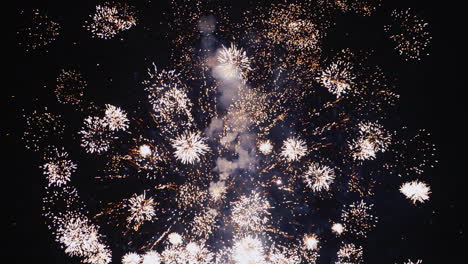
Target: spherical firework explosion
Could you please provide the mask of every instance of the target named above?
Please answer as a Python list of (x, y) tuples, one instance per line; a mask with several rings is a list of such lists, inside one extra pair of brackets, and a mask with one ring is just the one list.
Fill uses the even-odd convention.
[(418, 202), (424, 203), (423, 202), (429, 199), (430, 189), (430, 187), (426, 184), (422, 182), (416, 180), (416, 181), (407, 182), (403, 184), (400, 188), (400, 192), (403, 194), (415, 204)]
[[(306, 3), (276, 4), (246, 11), (242, 20), (233, 23), (228, 17), (227, 9), (209, 1), (196, 1), (174, 0), (169, 13), (171, 33), (167, 36), (172, 48), (170, 65), (146, 64), (147, 71), (135, 86), (142, 90), (135, 102), (89, 104), (67, 117), (67, 134), (61, 116), (46, 108), (26, 114), (25, 145), (30, 149), (44, 152), (41, 167), (48, 183), (44, 200), (44, 213), (51, 229), (67, 254), (89, 264), (106, 264), (117, 258), (124, 264), (282, 264), (319, 263), (354, 264), (364, 263), (364, 242), (377, 224), (377, 213), (383, 185), (397, 195), (399, 191), (415, 204), (428, 202), (430, 185), (415, 179), (434, 164), (433, 145), (422, 139), (423, 131), (412, 135), (390, 115), (399, 98), (391, 82), (371, 54), (347, 49), (330, 52), (324, 41), (334, 22), (332, 18), (338, 10), (371, 16), (381, 1), (310, 1)], [(123, 3), (97, 5), (86, 27), (96, 38), (110, 39), (133, 27), (137, 28), (134, 9)], [(55, 94), (60, 107), (85, 105), (84, 89), (88, 85), (77, 71), (62, 71), (57, 79)], [(419, 57), (428, 37), (416, 28), (409, 32), (417, 35), (391, 35), (403, 56)], [(408, 28), (406, 16), (394, 15), (404, 27)], [(78, 178), (84, 179), (87, 184), (76, 184)], [(391, 184), (390, 178), (396, 178), (397, 184)]]
[(172, 145), (175, 150), (174, 154), (178, 160), (185, 164), (189, 163), (192, 164), (200, 160), (200, 156), (207, 152), (210, 148), (204, 143), (204, 139), (196, 133), (189, 132), (182, 135), (178, 137), (172, 141)]

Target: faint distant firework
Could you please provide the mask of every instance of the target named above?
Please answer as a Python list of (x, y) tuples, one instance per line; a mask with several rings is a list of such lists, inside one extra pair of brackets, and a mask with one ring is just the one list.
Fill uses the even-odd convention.
[[(322, 257), (337, 264), (359, 264), (365, 262), (364, 245), (377, 223), (382, 186), (391, 186), (392, 193), (400, 192), (414, 204), (429, 202), (430, 185), (417, 179), (435, 164), (435, 149), (427, 131), (406, 129), (393, 115), (400, 97), (392, 79), (377, 62), (373, 53), (348, 49), (330, 50), (325, 41), (335, 22), (334, 16), (344, 11), (371, 17), (382, 3), (378, 1), (316, 1), (248, 7), (240, 21), (232, 22), (227, 6), (205, 1), (174, 0), (167, 15), (171, 32), (167, 37), (171, 44), (171, 64), (163, 68), (152, 63), (139, 84), (143, 93), (136, 101), (115, 104), (91, 102), (84, 77), (77, 70), (61, 70), (56, 82), (55, 97), (60, 104), (53, 110), (43, 107), (24, 112), (25, 124), (23, 137), (26, 148), (43, 153), (40, 166), (46, 180), (43, 207), (47, 224), (68, 256), (77, 257), (84, 263), (107, 264), (113, 259), (126, 264), (283, 264), (320, 263)], [(126, 4), (109, 2), (97, 6), (85, 25), (94, 38), (111, 39), (137, 25), (136, 10)], [(407, 13), (393, 12), (393, 23), (385, 28), (403, 56), (414, 59), (422, 54), (430, 37), (417, 28), (397, 33), (414, 22), (425, 30), (426, 24)], [(80, 111), (69, 111), (69, 105)], [(63, 108), (65, 114), (55, 114)]]
[(411, 9), (404, 10), (394, 10), (391, 14), (393, 20), (391, 24), (385, 26), (385, 31), (389, 34), (389, 38), (394, 42), (395, 48), (402, 57), (406, 60), (420, 60), (425, 56), (429, 55), (427, 51), (432, 38), (430, 35), (428, 28), (429, 24)]
[[(51, 43), (57, 39), (60, 34), (61, 28), (60, 24), (51, 20), (43, 10), (35, 9), (31, 11), (31, 16), (27, 18), (25, 23), (22, 27), (18, 29), (17, 34), (18, 39), (17, 43), (21, 46), (28, 52), (45, 48)], [(22, 10), (21, 15), (25, 16), (29, 16), (29, 13), (25, 14)]]
[(57, 101), (63, 104), (77, 105), (81, 104), (83, 100), (84, 92), (87, 86), (87, 82), (84, 79), (80, 73), (74, 70), (62, 70), (57, 78), (57, 82), (55, 92), (57, 99)]

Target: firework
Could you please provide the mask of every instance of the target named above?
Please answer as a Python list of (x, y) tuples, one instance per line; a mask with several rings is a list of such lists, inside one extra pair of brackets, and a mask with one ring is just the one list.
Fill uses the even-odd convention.
[(160, 264), (161, 262), (161, 258), (160, 254), (156, 251), (149, 251), (145, 253), (142, 258), (142, 264)]
[(217, 201), (223, 198), (223, 197), (226, 192), (226, 188), (225, 181), (220, 181), (216, 182), (211, 182), (209, 187), (209, 191), (211, 198), (215, 201)]
[(145, 194), (140, 195), (135, 195), (129, 199), (127, 204), (128, 210), (130, 214), (127, 218), (128, 224), (132, 224), (134, 229), (138, 230), (139, 226), (145, 221), (149, 221), (153, 220), (155, 216), (155, 212), (154, 207), (156, 204), (152, 198), (146, 199)]
[(196, 162), (200, 161), (200, 156), (206, 153), (209, 149), (208, 145), (204, 141), (206, 140), (198, 134), (193, 132), (188, 132), (181, 135), (172, 141), (172, 145), (175, 150), (174, 154), (178, 160), (185, 164), (193, 164)]
[(401, 11), (395, 10), (390, 14), (393, 20), (392, 24), (385, 26), (385, 31), (389, 34), (389, 38), (394, 42), (395, 48), (405, 60), (420, 60), (423, 55), (429, 55), (425, 53), (430, 43), (432, 38), (429, 33), (427, 28), (429, 24), (421, 18), (410, 9)]
[(236, 264), (260, 264), (267, 263), (266, 258), (264, 254), (264, 249), (262, 243), (258, 238), (250, 236), (245, 236), (247, 237), (242, 238), (235, 242), (233, 249), (232, 258)]
[(391, 141), (391, 138), (387, 131), (383, 127), (383, 126), (377, 123), (367, 122), (362, 122), (358, 124), (359, 134), (358, 138), (352, 142), (351, 142), (350, 146), (353, 152), (353, 157), (358, 160), (364, 160), (375, 159), (377, 153), (386, 151)]
[(346, 227), (345, 231), (349, 232), (358, 236), (366, 237), (368, 232), (374, 228), (377, 221), (376, 217), (372, 215), (370, 211), (372, 210), (373, 204), (367, 204), (362, 200), (359, 202), (355, 202), (344, 208), (341, 215), (342, 222), (346, 223)]
[(99, 235), (97, 227), (89, 223), (89, 220), (82, 216), (77, 215), (77, 216), (72, 215), (64, 219), (58, 220), (62, 223), (57, 230), (57, 240), (64, 245), (66, 253), (72, 256), (76, 256), (84, 258), (85, 262), (90, 263), (101, 263), (106, 264), (111, 262), (111, 252), (101, 241), (101, 236)]
[(19, 37), (19, 45), (24, 47), (27, 52), (35, 50), (46, 47), (51, 43), (57, 39), (60, 34), (61, 27), (59, 23), (53, 21), (42, 11), (37, 9), (33, 9), (29, 23), (22, 26), (17, 33)]
[(357, 246), (351, 243), (347, 244), (343, 244), (340, 248), (337, 254), (338, 261), (334, 263), (336, 264), (358, 264), (363, 262), (363, 249), (361, 246)]
[(57, 78), (57, 83), (56, 87), (55, 92), (58, 102), (64, 104), (77, 105), (82, 103), (85, 88), (87, 87), (87, 83), (79, 72), (72, 70), (62, 70)]
[(265, 228), (265, 225), (268, 220), (268, 209), (270, 209), (270, 205), (268, 201), (261, 197), (259, 193), (254, 192), (249, 195), (241, 197), (240, 201), (234, 202), (231, 214), (231, 218), (234, 223), (241, 229), (252, 230), (261, 230)]
[(215, 68), (215, 75), (221, 76), (221, 79), (227, 80), (231, 80), (236, 79), (241, 80), (245, 83), (247, 71), (251, 70), (250, 65), (250, 59), (247, 57), (246, 52), (241, 49), (238, 49), (232, 42), (231, 45), (228, 49), (224, 45), (220, 50), (217, 59), (218, 64)]
[(312, 189), (315, 192), (323, 190), (329, 190), (329, 186), (333, 181), (335, 177), (334, 171), (329, 167), (321, 165), (317, 163), (312, 163), (308, 168), (308, 169), (304, 176), (304, 179), (308, 187)]
[(409, 182), (407, 182), (402, 184), (400, 188), (400, 192), (403, 194), (415, 204), (418, 202), (424, 203), (425, 201), (429, 199), (430, 189), (430, 187), (426, 184), (417, 180)]
[(295, 137), (291, 137), (287, 139), (286, 139), (283, 144), (280, 155), (288, 161), (295, 161), (306, 155), (307, 150), (306, 143), (305, 141), (299, 138)]
[(122, 264), (139, 264), (141, 260), (141, 256), (136, 253), (126, 253), (122, 258)]
[[(367, 235), (377, 224), (374, 207), (381, 195), (377, 187), (388, 180), (380, 175), (401, 176), (419, 175), (433, 166), (434, 147), (420, 131), (415, 136), (393, 124), (389, 117), (399, 98), (391, 78), (376, 64), (372, 53), (343, 49), (335, 52), (322, 41), (331, 29), (337, 9), (369, 16), (380, 4), (379, 0), (333, 1), (309, 1), (292, 4), (274, 4), (249, 10), (239, 24), (230, 22), (226, 8), (216, 2), (173, 0), (170, 13), (171, 64), (164, 71), (152, 64), (142, 82), (143, 98), (138, 98), (138, 105), (126, 102), (124, 107), (108, 104), (97, 106), (87, 100), (86, 81), (76, 70), (61, 70), (55, 90), (59, 108), (78, 107), (83, 111), (75, 111), (65, 119), (70, 126), (65, 135), (61, 116), (44, 109), (25, 114), (27, 125), (24, 140), (28, 148), (47, 152), (41, 167), (48, 180), (44, 200), (44, 212), (49, 226), (68, 255), (78, 257), (85, 263), (107, 264), (114, 258), (128, 264), (284, 264), (317, 263), (322, 252), (328, 255), (328, 246), (339, 248), (335, 264), (358, 264), (363, 262), (363, 248), (352, 243), (364, 242)], [(136, 25), (136, 10), (125, 4), (102, 3), (85, 26), (97, 38), (107, 39), (114, 38)], [(401, 184), (400, 192), (414, 203), (429, 200), (430, 186), (418, 180)], [(85, 180), (100, 184), (75, 184), (77, 165), (91, 176)], [(395, 22), (387, 31), (397, 44), (412, 35), (392, 34), (399, 28)], [(77, 133), (84, 151), (78, 151), (65, 140), (75, 141)], [(113, 246), (106, 246), (104, 237), (98, 232), (101, 227), (108, 233)], [(75, 186), (87, 188), (82, 201)], [(400, 15), (393, 15), (400, 23), (410, 19)], [(86, 199), (96, 206), (85, 209)], [(414, 41), (422, 40), (424, 34), (414, 29), (419, 35)]]
[(121, 32), (127, 30), (136, 25), (136, 21), (132, 8), (127, 5), (128, 4), (120, 3), (118, 5), (112, 6), (108, 4), (102, 5), (97, 5), (95, 14), (91, 17), (91, 21), (87, 23), (86, 27), (96, 38), (109, 39), (113, 38), (116, 35)]
[(63, 151), (55, 150), (51, 156), (46, 157), (46, 163), (42, 166), (44, 173), (48, 178), (49, 186), (53, 185), (61, 187), (59, 186), (66, 184), (71, 180), (71, 175), (77, 170), (77, 165), (72, 161), (68, 159), (68, 153)]
[(84, 120), (84, 127), (79, 133), (82, 135), (81, 140), (81, 146), (85, 148), (87, 152), (94, 153), (101, 153), (107, 151), (109, 148), (113, 139), (115, 138), (112, 133), (108, 130), (107, 122), (103, 119), (98, 117), (89, 117)]
[(351, 89), (354, 84), (353, 82), (354, 76), (352, 73), (352, 66), (348, 63), (343, 62), (339, 60), (338, 62), (332, 63), (329, 67), (322, 71), (320, 76), (317, 78), (320, 83), (328, 89), (330, 93), (335, 94), (339, 98), (349, 90)]
[(343, 225), (340, 223), (334, 223), (332, 226), (332, 232), (336, 234), (337, 235), (341, 235), (344, 231), (345, 230)]
[(113, 131), (118, 130), (125, 130), (128, 128), (128, 124), (129, 120), (128, 120), (125, 112), (121, 109), (117, 107), (110, 105), (106, 105), (106, 107), (104, 121), (109, 128), (109, 129)]
[(183, 240), (182, 236), (180, 234), (176, 233), (172, 233), (168, 235), (168, 241), (173, 245), (178, 245), (182, 244)]
[(273, 149), (273, 146), (270, 140), (265, 140), (258, 142), (258, 148), (261, 153), (265, 155), (267, 155), (271, 153)]
[(318, 250), (319, 240), (316, 235), (312, 234), (308, 234), (304, 236), (304, 245), (307, 250)]

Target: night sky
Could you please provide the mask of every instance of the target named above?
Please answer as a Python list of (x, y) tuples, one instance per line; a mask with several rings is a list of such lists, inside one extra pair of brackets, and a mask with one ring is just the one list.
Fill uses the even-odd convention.
[[(419, 258), (425, 263), (461, 263), (465, 254), (461, 244), (466, 237), (466, 195), (464, 189), (466, 180), (464, 136), (466, 116), (461, 115), (466, 101), (463, 93), (467, 85), (462, 81), (466, 74), (458, 72), (465, 68), (461, 62), (464, 51), (456, 48), (467, 29), (457, 30), (458, 16), (446, 6), (449, 2), (407, 1), (385, 1), (371, 18), (362, 17), (351, 13), (340, 16), (325, 41), (326, 46), (336, 50), (346, 47), (357, 50), (375, 49), (378, 61), (385, 71), (397, 79), (396, 85), (401, 98), (394, 116), (412, 128), (426, 128), (432, 133), (432, 142), (436, 144), (438, 164), (434, 169), (429, 169), (420, 177), (430, 184), (432, 193), (428, 202), (414, 206), (390, 186), (382, 188), (388, 191), (376, 204), (379, 220), (377, 227), (369, 236), (365, 245), (365, 263), (402, 263), (409, 258), (415, 260)], [(169, 44), (164, 35), (168, 31), (167, 18), (163, 13), (168, 7), (168, 1), (131, 1), (138, 11), (139, 25), (110, 40), (94, 39), (83, 27), (84, 20), (95, 11), (96, 1), (18, 1), (16, 8), (9, 13), (16, 14), (6, 27), (19, 28), (25, 21), (19, 12), (38, 8), (46, 11), (49, 17), (62, 24), (61, 36), (44, 49), (28, 52), (16, 44), (14, 50), (15, 79), (11, 82), (4, 81), (2, 101), (6, 115), (1, 129), (4, 145), (3, 173), (4, 205), (3, 213), (8, 234), (7, 247), (3, 247), (1, 255), (11, 257), (13, 261), (7, 263), (80, 263), (75, 259), (67, 257), (49, 231), (41, 214), (41, 199), (46, 182), (41, 171), (38, 155), (25, 149), (21, 139), (25, 124), (22, 114), (37, 105), (46, 105), (53, 109), (60, 107), (53, 94), (56, 76), (62, 68), (75, 68), (82, 72), (88, 83), (88, 91), (99, 104), (110, 103), (126, 106), (135, 103), (130, 101), (141, 95), (141, 81), (145, 78), (146, 70), (154, 60), (161, 67), (169, 66)], [(432, 41), (429, 50), (430, 56), (422, 57), (421, 61), (404, 61), (396, 52), (381, 27), (392, 9), (409, 7), (414, 9), (429, 22)], [(232, 13), (240, 15), (246, 7), (259, 1), (232, 1)], [(13, 51), (4, 50), (5, 56)], [(12, 76), (3, 76), (7, 81)]]

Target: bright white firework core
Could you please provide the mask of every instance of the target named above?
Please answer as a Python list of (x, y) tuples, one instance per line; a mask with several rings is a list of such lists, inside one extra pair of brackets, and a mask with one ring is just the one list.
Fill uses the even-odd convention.
[(196, 133), (186, 133), (172, 140), (172, 145), (175, 149), (174, 154), (178, 160), (185, 164), (193, 164), (200, 160), (200, 156), (207, 152), (209, 149), (208, 145), (204, 141), (206, 140), (200, 136)]

